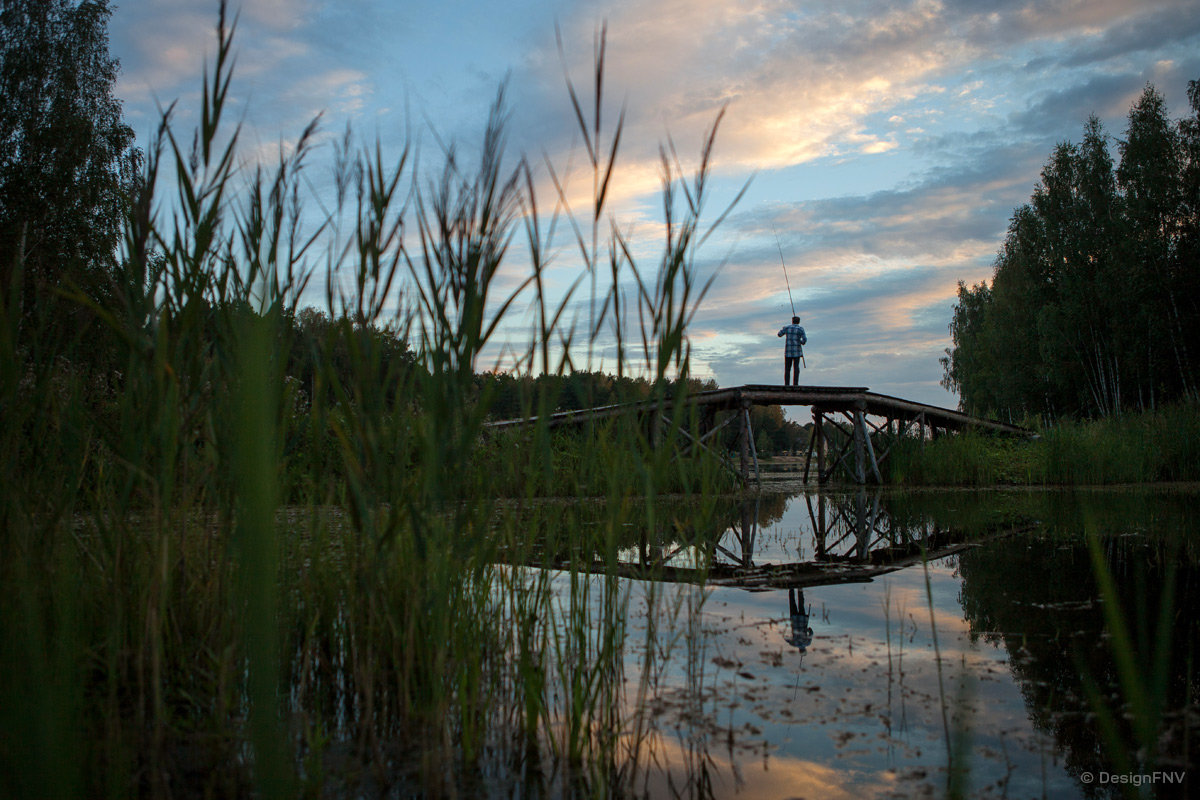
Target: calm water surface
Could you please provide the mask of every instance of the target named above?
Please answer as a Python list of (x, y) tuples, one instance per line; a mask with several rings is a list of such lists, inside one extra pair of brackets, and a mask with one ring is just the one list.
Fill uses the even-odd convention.
[[(1196, 780), (1189, 772), (1197, 754), (1194, 651), (1200, 595), (1196, 568), (1200, 546), (1195, 488), (1116, 491), (772, 493), (731, 504), (729, 529), (682, 548), (669, 533), (628, 552), (627, 560), (661, 562), (667, 582), (630, 581), (628, 670), (635, 681), (649, 623), (654, 622), (653, 646), (671, 653), (644, 701), (653, 710), (653, 762), (643, 786), (652, 796), (779, 797), (945, 796), (953, 763), (966, 797), (1117, 797), (1137, 782), (1148, 796), (1188, 796)], [(714, 563), (702, 587), (689, 568)], [(675, 608), (700, 609), (691, 626)], [(1147, 720), (1151, 733), (1139, 739), (1133, 727)], [(1118, 669), (1117, 651), (1129, 653), (1127, 670)], [(1099, 587), (1106, 572), (1114, 589), (1106, 595)], [(1147, 695), (1130, 704), (1142, 686)]]

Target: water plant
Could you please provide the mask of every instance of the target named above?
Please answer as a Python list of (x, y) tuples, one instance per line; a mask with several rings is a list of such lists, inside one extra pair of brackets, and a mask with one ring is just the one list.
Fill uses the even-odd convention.
[(1134, 412), (1092, 421), (1062, 421), (1039, 430), (1035, 440), (994, 437), (967, 432), (931, 440), (904, 438), (891, 450), (888, 462), (891, 482), (908, 485), (986, 486), (1000, 484), (1050, 484), (1073, 485), (1134, 483), (1195, 480), (1200, 474), (1200, 408), (1195, 403), (1183, 402), (1149, 411)]
[[(119, 366), (91, 382), (88, 371), (60, 357), (51, 333), (23, 329), (11, 304), (0, 316), (0, 465), (18, 479), (0, 494), (0, 634), (8, 644), (0, 655), (0, 793), (12, 796), (167, 796), (186, 785), (203, 794), (287, 797), (374, 786), (446, 796), (477, 789), (486, 776), (504, 786), (546, 786), (555, 794), (616, 794), (637, 780), (647, 721), (637, 702), (659, 667), (647, 658), (628, 698), (625, 670), (627, 586), (562, 565), (555, 552), (615, 563), (631, 521), (665, 527), (656, 499), (668, 487), (695, 498), (702, 515), (723, 472), (701, 453), (681, 459), (674, 445), (699, 424), (687, 407), (688, 325), (705, 291), (695, 265), (716, 123), (707, 135), (695, 176), (688, 180), (672, 147), (663, 150), (665, 245), (654, 269), (641, 268), (605, 209), (622, 123), (600, 147), (603, 34), (597, 42), (595, 120), (585, 125), (580, 99), (568, 88), (598, 178), (586, 222), (567, 217), (578, 238), (590, 289), (588, 329), (574, 328), (568, 296), (552, 302), (545, 287), (551, 235), (537, 205), (531, 165), (505, 156), (503, 92), (492, 110), (474, 166), (447, 147), (433, 179), (417, 172), (408, 150), (386, 162), (380, 145), (359, 149), (348, 134), (337, 147), (336, 199), (314, 224), (303, 203), (305, 180), (320, 132), (315, 121), (269, 168), (239, 173), (238, 129), (228, 124), (234, 31), (221, 7), (215, 58), (205, 76), (196, 136), (181, 136), (168, 107), (126, 212), (121, 249), (110, 264), (113, 304), (74, 294), (112, 337)], [(574, 453), (607, 506), (598, 524), (586, 526), (557, 515), (560, 548), (534, 536), (536, 478), (554, 471), (553, 436), (543, 421), (508, 442), (488, 438), (489, 393), (477, 390), (476, 371), (495, 336), (528, 300), (535, 325), (513, 369), (563, 373), (606, 332), (617, 343), (618, 371), (643, 370), (664, 413), (657, 426), (594, 426)], [(544, 414), (556, 400), (544, 392), (527, 397), (524, 415)], [(312, 366), (303, 381), (288, 371), (297, 352)], [(325, 295), (319, 317), (304, 308), (314, 286)], [(529, 271), (502, 292), (499, 278), (522, 266)], [(508, 484), (513, 500), (501, 502), (492, 482)], [(523, 228), (525, 253), (512, 253)]]

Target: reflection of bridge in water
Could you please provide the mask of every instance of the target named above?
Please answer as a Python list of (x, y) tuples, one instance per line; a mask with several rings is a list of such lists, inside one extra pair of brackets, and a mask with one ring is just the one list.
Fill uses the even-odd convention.
[(833, 496), (823, 494), (803, 495), (812, 537), (812, 558), (787, 561), (761, 559), (758, 497), (743, 498), (739, 517), (724, 535), (704, 542), (698, 539), (657, 545), (645, 541), (630, 558), (615, 565), (599, 562), (574, 565), (587, 571), (637, 579), (736, 587), (753, 591), (808, 587), (870, 581), (878, 576), (911, 566), (953, 555), (972, 547), (1033, 529), (1036, 524), (996, 525), (971, 532), (949, 528), (929, 519), (902, 522), (893, 518), (881, 505), (881, 491), (862, 489), (850, 494)]
[(1020, 436), (1032, 435), (1029, 430), (993, 420), (984, 419), (948, 409), (871, 392), (864, 387), (746, 385), (689, 394), (681, 409), (668, 402), (649, 401), (554, 413), (542, 419), (535, 417), (494, 422), (487, 426), (495, 431), (542, 423), (551, 428), (591, 424), (621, 416), (633, 416), (645, 420), (650, 429), (672, 424), (670, 416), (695, 411), (699, 417), (698, 437), (678, 428), (690, 448), (709, 450), (717, 434), (731, 424), (737, 431), (737, 474), (746, 482), (752, 474), (759, 480), (759, 467), (749, 409), (756, 405), (809, 406), (813, 417), (812, 432), (805, 456), (804, 478), (824, 485), (839, 475), (855, 484), (883, 483), (882, 467), (895, 442), (904, 437), (924, 439), (966, 429)]

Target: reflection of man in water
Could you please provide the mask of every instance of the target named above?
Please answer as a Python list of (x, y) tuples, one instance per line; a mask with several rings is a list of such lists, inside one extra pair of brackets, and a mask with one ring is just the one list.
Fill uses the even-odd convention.
[(808, 624), (809, 616), (806, 606), (802, 589), (791, 588), (789, 592), (789, 607), (791, 627), (791, 634), (785, 637), (787, 643), (794, 646), (802, 653), (806, 652), (807, 647), (811, 644), (813, 637), (813, 630)]

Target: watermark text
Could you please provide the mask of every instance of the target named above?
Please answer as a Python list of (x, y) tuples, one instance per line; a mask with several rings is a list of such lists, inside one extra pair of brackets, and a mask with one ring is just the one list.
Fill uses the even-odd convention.
[(1080, 776), (1081, 781), (1086, 784), (1143, 786), (1154, 785), (1165, 785), (1182, 784), (1187, 774), (1186, 771), (1157, 771), (1142, 773), (1115, 773), (1103, 771), (1097, 772), (1083, 772)]

